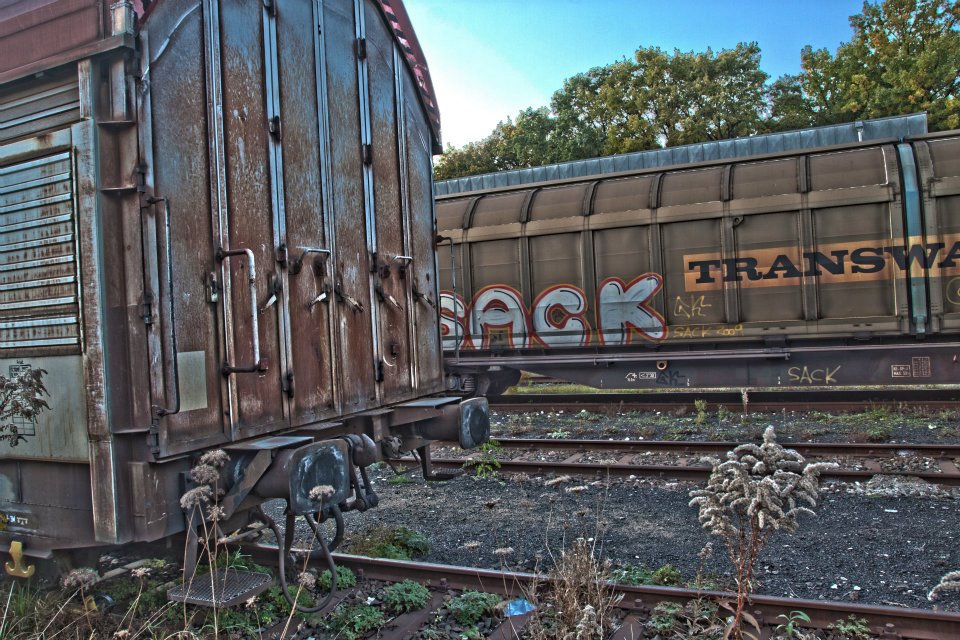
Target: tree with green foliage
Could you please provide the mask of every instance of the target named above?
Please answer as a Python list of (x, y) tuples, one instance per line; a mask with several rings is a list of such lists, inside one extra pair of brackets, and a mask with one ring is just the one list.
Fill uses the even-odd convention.
[(835, 55), (824, 49), (804, 48), (801, 54), (802, 72), (795, 76), (784, 76), (776, 81), (771, 90), (771, 128), (776, 130), (926, 111), (931, 130), (942, 130), (960, 127), (960, 29), (960, 3), (955, 0), (885, 0), (878, 4), (865, 2), (861, 13), (850, 17), (853, 34), (851, 41), (840, 45)]

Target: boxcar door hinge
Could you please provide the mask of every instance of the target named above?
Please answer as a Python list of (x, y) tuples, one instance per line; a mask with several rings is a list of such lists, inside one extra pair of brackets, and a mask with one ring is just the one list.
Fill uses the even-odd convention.
[(283, 379), (282, 386), (282, 391), (290, 398), (294, 398), (294, 375), (293, 370), (288, 370)]
[(143, 302), (141, 306), (142, 310), (142, 319), (145, 325), (153, 325), (153, 302), (152, 295), (148, 292), (144, 292)]
[(366, 39), (362, 37), (356, 39), (356, 54), (359, 59), (366, 59), (367, 53)]
[(370, 165), (372, 162), (372, 145), (368, 143), (362, 145), (362, 157), (364, 165)]
[(282, 139), (282, 124), (281, 119), (279, 115), (273, 115), (269, 120), (268, 125), (268, 129), (271, 136), (278, 140)]
[(267, 13), (271, 17), (276, 17), (277, 11), (276, 4), (274, 0), (263, 0), (263, 6)]
[(156, 456), (160, 453), (158, 429), (157, 425), (152, 425), (146, 437), (146, 442), (151, 454)]
[(221, 291), (221, 287), (214, 272), (209, 272), (207, 276), (206, 290), (207, 296), (207, 301), (211, 303), (215, 303), (219, 302), (219, 296)]
[(379, 383), (383, 382), (384, 378), (384, 361), (379, 358), (375, 362), (375, 382)]

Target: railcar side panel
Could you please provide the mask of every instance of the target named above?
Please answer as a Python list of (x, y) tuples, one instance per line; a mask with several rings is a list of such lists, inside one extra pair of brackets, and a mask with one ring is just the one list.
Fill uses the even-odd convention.
[[(673, 167), (462, 192), (438, 199), (441, 233), (451, 241), (457, 265), (441, 269), (444, 343), (452, 372), (472, 376), (511, 366), (606, 386), (639, 386), (870, 384), (948, 381), (953, 373), (950, 333), (958, 324), (956, 278), (960, 248), (958, 143), (954, 133), (924, 135), (907, 142), (870, 142)], [(843, 349), (842, 365), (829, 354)], [(729, 370), (729, 359), (737, 358), (737, 370)]]

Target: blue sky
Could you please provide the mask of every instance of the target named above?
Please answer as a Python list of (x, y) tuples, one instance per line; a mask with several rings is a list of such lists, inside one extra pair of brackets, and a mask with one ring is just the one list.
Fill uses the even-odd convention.
[(834, 50), (853, 35), (847, 17), (861, 11), (861, 0), (403, 0), (429, 63), (442, 118), (444, 142), (457, 146), (486, 137), (499, 122), (527, 107), (547, 105), (553, 92), (561, 87), (565, 78), (630, 55), (639, 47), (657, 46), (665, 50), (698, 51), (732, 48), (739, 42), (757, 41), (762, 51), (761, 68), (773, 77), (800, 71), (800, 50), (805, 44)]

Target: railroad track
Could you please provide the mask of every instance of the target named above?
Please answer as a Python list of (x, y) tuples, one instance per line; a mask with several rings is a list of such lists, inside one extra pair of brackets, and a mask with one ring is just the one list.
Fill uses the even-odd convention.
[[(491, 408), (502, 411), (561, 410), (586, 410), (607, 411), (654, 410), (671, 411), (683, 408), (691, 409), (695, 400), (707, 401), (707, 408), (713, 410), (720, 406), (736, 411), (744, 410), (741, 390), (717, 391), (683, 391), (671, 390), (651, 392), (583, 393), (574, 394), (528, 393), (494, 396), (489, 398)], [(887, 389), (879, 390), (819, 389), (814, 391), (774, 390), (749, 390), (748, 395), (748, 410), (755, 411), (859, 410), (868, 407), (925, 407), (932, 410), (957, 408), (960, 404), (960, 389)]]
[[(496, 440), (501, 448), (509, 452), (510, 458), (498, 458), (500, 472), (528, 474), (553, 473), (580, 476), (619, 477), (640, 476), (699, 481), (708, 478), (711, 469), (700, 460), (704, 456), (721, 457), (740, 443), (732, 442), (650, 441), (542, 439), (504, 438)], [(960, 445), (934, 444), (789, 443), (782, 443), (810, 459), (837, 462), (841, 467), (822, 473), (823, 478), (849, 482), (866, 481), (878, 474), (917, 478), (943, 486), (960, 486)], [(431, 461), (434, 467), (442, 469), (460, 469), (467, 460), (481, 461), (484, 454), (475, 452), (463, 457), (433, 457)]]
[[(880, 637), (922, 640), (940, 640), (960, 637), (960, 613), (883, 606), (865, 605), (825, 600), (807, 600), (765, 596), (753, 596), (749, 610), (768, 630), (779, 622), (778, 617), (801, 609), (811, 618), (807, 628), (825, 629), (838, 620), (852, 615), (867, 620), (873, 632)], [(393, 582), (410, 579), (440, 590), (476, 590), (494, 593), (506, 597), (526, 597), (540, 585), (549, 585), (549, 579), (533, 574), (405, 561), (379, 559), (343, 554), (333, 554), (338, 566), (350, 568), (361, 578)], [(659, 602), (685, 603), (697, 598), (731, 601), (736, 596), (730, 593), (670, 587), (610, 585), (614, 592), (622, 597), (619, 607), (624, 615), (622, 626), (610, 636), (608, 640), (624, 640), (642, 637), (643, 622)], [(380, 631), (380, 640), (398, 640), (409, 637), (417, 629), (427, 625), (435, 616), (434, 611), (443, 601), (436, 593), (428, 608), (406, 614), (395, 619)], [(517, 638), (529, 619), (529, 614), (505, 619), (488, 637), (504, 640)], [(276, 549), (261, 545), (245, 549), (263, 564), (270, 564), (276, 556)], [(332, 611), (339, 599), (327, 606)]]

